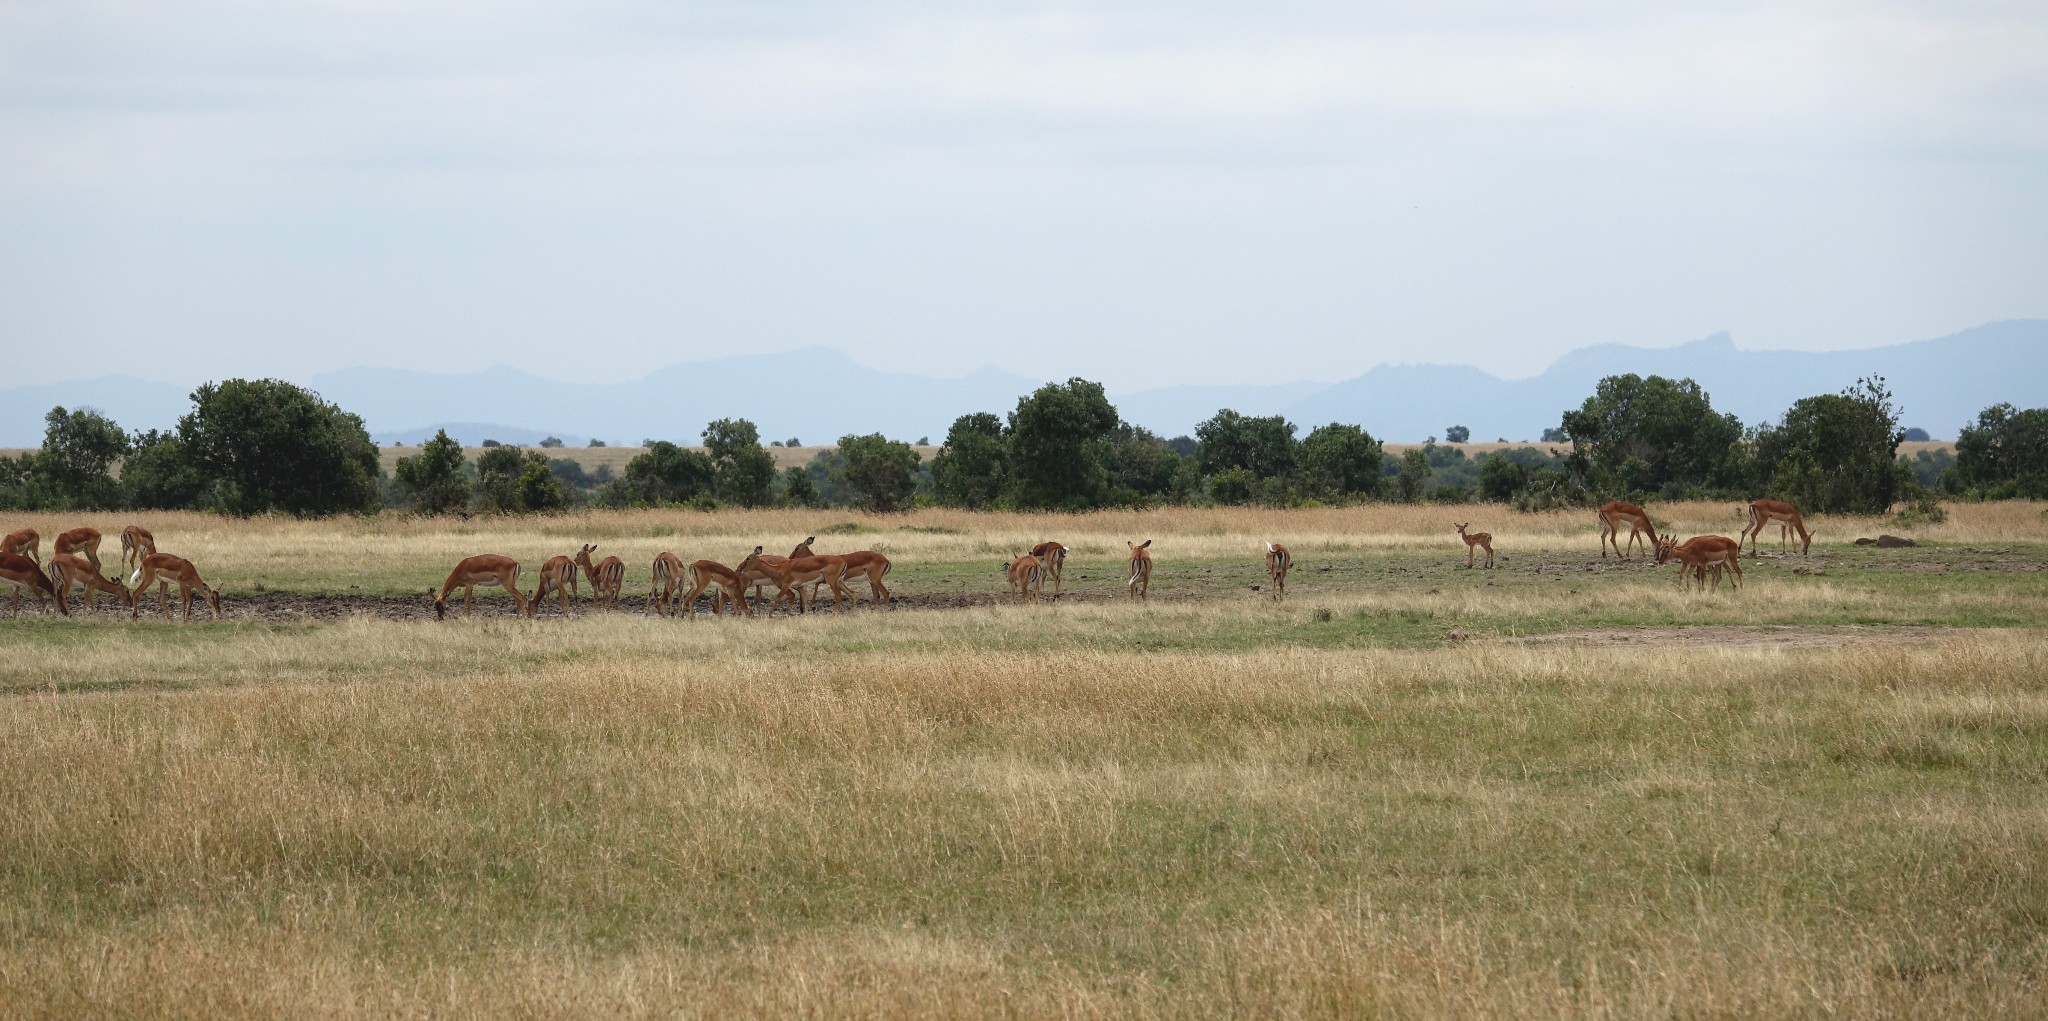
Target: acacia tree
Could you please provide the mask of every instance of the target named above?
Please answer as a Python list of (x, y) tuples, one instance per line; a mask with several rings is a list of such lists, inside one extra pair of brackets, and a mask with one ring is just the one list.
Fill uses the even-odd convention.
[(1340, 497), (1373, 493), (1378, 486), (1383, 456), (1383, 444), (1357, 425), (1333, 423), (1314, 429), (1297, 447), (1297, 461), (1303, 487), (1312, 494), (1323, 497)]
[(139, 509), (187, 509), (199, 506), (205, 497), (207, 480), (183, 443), (173, 431), (149, 430), (133, 434), (130, 440), (130, 452), (123, 462), (121, 481), (128, 507)]
[(1580, 408), (1563, 415), (1562, 432), (1573, 445), (1572, 463), (1594, 490), (1628, 497), (1663, 492), (1675, 495), (1690, 487), (1739, 487), (1744, 483), (1741, 444), (1743, 428), (1736, 416), (1714, 413), (1708, 395), (1691, 379), (1673, 380), (1653, 375), (1646, 378), (1630, 374), (1604, 378)]
[(1213, 474), (1232, 468), (1242, 468), (1261, 479), (1284, 476), (1292, 473), (1296, 458), (1295, 426), (1282, 416), (1244, 416), (1231, 409), (1224, 409), (1196, 427), (1200, 463), (1204, 474)]
[(933, 458), (932, 469), (936, 497), (942, 504), (981, 510), (996, 501), (1003, 492), (1008, 468), (1008, 443), (1002, 419), (991, 413), (975, 413), (961, 416), (952, 424), (941, 448)]
[(233, 379), (201, 386), (193, 394), (194, 410), (178, 421), (179, 438), (216, 489), (216, 500), (223, 511), (242, 516), (273, 512), (304, 516), (373, 511), (378, 503), (379, 457), (359, 417), (320, 399), (318, 395), (285, 381)]
[(111, 509), (121, 506), (121, 487), (112, 474), (112, 466), (129, 451), (128, 437), (110, 418), (90, 409), (67, 410), (61, 406), (52, 408), (45, 417), (46, 430), (41, 451), (35, 456), (35, 470), (46, 496), (55, 507), (66, 509)]
[(703, 453), (683, 448), (671, 442), (649, 440), (642, 442), (646, 449), (627, 463), (623, 479), (612, 489), (626, 501), (646, 505), (683, 503), (708, 494), (715, 480), (716, 470), (710, 458)]
[(888, 439), (878, 433), (864, 436), (847, 435), (839, 439), (838, 450), (844, 462), (838, 477), (851, 493), (857, 507), (878, 512), (891, 512), (901, 509), (909, 503), (916, 488), (915, 476), (921, 460), (909, 443)]
[(1795, 402), (1780, 425), (1760, 428), (1756, 439), (1757, 459), (1769, 474), (1768, 490), (1810, 512), (1882, 513), (1896, 500), (1911, 469), (1897, 463), (1896, 450), (1903, 437), (1895, 405), (1882, 377), (1868, 377), (1837, 394), (1808, 397)]
[(2021, 410), (2006, 402), (1982, 410), (1975, 425), (1963, 427), (1956, 442), (1955, 462), (1946, 481), (1951, 488), (1973, 488), (1988, 496), (2039, 499), (2048, 498), (2048, 408)]
[(1110, 449), (1119, 418), (1100, 384), (1076, 377), (1063, 384), (1048, 384), (1022, 399), (1009, 417), (1010, 453), (1010, 495), (1022, 506), (1086, 508), (1107, 503)]
[(745, 419), (720, 419), (709, 423), (702, 435), (715, 472), (715, 490), (720, 499), (751, 508), (771, 503), (776, 472), (774, 458), (761, 446), (757, 426)]

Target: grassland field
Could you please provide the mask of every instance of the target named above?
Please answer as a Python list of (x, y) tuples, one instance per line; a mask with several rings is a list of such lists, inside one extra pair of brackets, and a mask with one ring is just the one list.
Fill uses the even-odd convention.
[[(1679, 592), (1673, 567), (1599, 557), (1590, 512), (1525, 515), (1484, 507), (1168, 510), (1080, 515), (594, 512), (545, 518), (250, 520), (194, 515), (29, 515), (0, 523), (43, 531), (142, 523), (224, 589), (229, 619), (185, 624), (109, 612), (68, 620), (26, 609), (0, 635), (0, 1015), (27, 1017), (455, 1016), (460, 1017), (2041, 1017), (2048, 1008), (2048, 515), (2041, 503), (1950, 505), (1948, 521), (1904, 531), (1886, 519), (1818, 518), (1812, 555), (1780, 554), (1773, 529), (1737, 591)], [(650, 620), (640, 609), (654, 552), (733, 562), (757, 543), (781, 553), (808, 534), (823, 552), (886, 551), (899, 606), (766, 619)], [(475, 619), (433, 622), (424, 595), (460, 556), (489, 550), (536, 564), (586, 541), (628, 561), (628, 612), (515, 619), (495, 592)], [(1001, 605), (1003, 559), (1047, 537), (1074, 547), (1059, 601)], [(1653, 506), (1659, 529), (1733, 535), (1741, 526), (1732, 503)], [(1124, 543), (1151, 538), (1158, 561), (1150, 603), (1122, 595)], [(1288, 600), (1267, 599), (1263, 542), (1295, 549)], [(1454, 521), (1493, 532), (1498, 568), (1468, 570)], [(1851, 545), (1887, 530), (1922, 543), (1906, 550)]]

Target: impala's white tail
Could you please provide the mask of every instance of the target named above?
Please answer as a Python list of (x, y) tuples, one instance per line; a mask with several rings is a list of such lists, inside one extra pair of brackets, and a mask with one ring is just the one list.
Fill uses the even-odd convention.
[(129, 579), (128, 584), (132, 587), (138, 582), (142, 572), (139, 566), (133, 573)]

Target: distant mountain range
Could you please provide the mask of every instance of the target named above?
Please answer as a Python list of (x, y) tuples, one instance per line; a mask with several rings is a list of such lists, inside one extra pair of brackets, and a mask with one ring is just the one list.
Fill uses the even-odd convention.
[[(1944, 338), (1878, 348), (1831, 352), (1744, 351), (1724, 333), (1668, 349), (1603, 344), (1571, 352), (1535, 378), (1505, 381), (1471, 366), (1386, 365), (1345, 382), (1165, 387), (1110, 394), (1125, 418), (1170, 438), (1227, 406), (1245, 414), (1285, 414), (1301, 433), (1327, 422), (1357, 423), (1381, 439), (1411, 443), (1463, 424), (1475, 439), (1533, 440), (1591, 394), (1600, 377), (1627, 372), (1692, 378), (1709, 392), (1715, 407), (1751, 424), (1779, 418), (1797, 398), (1842, 390), (1864, 374), (1886, 376), (1907, 424), (1950, 439), (1984, 407), (2004, 400), (2026, 408), (2048, 406), (2048, 320), (2018, 320), (1982, 325)], [(988, 368), (954, 380), (872, 370), (836, 350), (813, 349), (675, 365), (628, 383), (580, 384), (548, 380), (502, 366), (459, 376), (367, 367), (320, 375), (305, 382), (328, 399), (360, 415), (379, 444), (418, 442), (442, 428), (469, 446), (488, 439), (529, 445), (550, 434), (578, 446), (595, 437), (616, 444), (636, 444), (647, 437), (695, 444), (705, 423), (721, 417), (745, 417), (759, 424), (763, 439), (829, 443), (844, 434), (880, 432), (893, 438), (941, 440), (954, 417), (974, 411), (1008, 412), (1020, 397), (1045, 382)], [(96, 407), (127, 428), (167, 428), (189, 408), (188, 388), (124, 377), (0, 389), (0, 446), (39, 445), (45, 412), (53, 405)]]

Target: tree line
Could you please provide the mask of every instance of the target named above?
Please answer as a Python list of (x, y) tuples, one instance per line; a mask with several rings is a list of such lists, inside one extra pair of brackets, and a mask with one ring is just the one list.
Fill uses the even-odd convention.
[(424, 514), (545, 513), (584, 507), (842, 506), (885, 512), (926, 505), (979, 509), (1082, 510), (1176, 504), (1311, 506), (1359, 502), (1498, 502), (1529, 510), (1589, 505), (1600, 500), (1777, 497), (1817, 512), (1881, 512), (1899, 502), (2048, 496), (2048, 409), (1987, 408), (1960, 435), (1954, 451), (1900, 458), (1899, 412), (1881, 377), (1795, 402), (1778, 421), (1749, 426), (1715, 409), (1692, 379), (1611, 375), (1537, 445), (1467, 457), (1462, 425), (1397, 457), (1357, 424), (1329, 423), (1300, 436), (1287, 419), (1221, 410), (1186, 436), (1164, 438), (1123, 420), (1098, 383), (1076, 378), (1025, 394), (1007, 415), (984, 412), (960, 416), (928, 463), (909, 444), (876, 434), (845, 436), (806, 465), (778, 469), (753, 422), (719, 418), (701, 431), (702, 450), (653, 439), (618, 472), (551, 455), (559, 442), (534, 449), (490, 444), (473, 460), (443, 431), (386, 475), (360, 418), (289, 382), (235, 379), (202, 385), (173, 429), (130, 433), (91, 409), (51, 409), (41, 449), (0, 461), (0, 509), (199, 509), (240, 516), (271, 513), (313, 516), (396, 508)]

